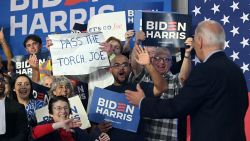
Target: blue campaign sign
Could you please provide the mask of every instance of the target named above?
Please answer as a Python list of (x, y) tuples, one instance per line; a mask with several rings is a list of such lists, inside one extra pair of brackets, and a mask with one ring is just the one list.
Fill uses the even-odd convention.
[[(149, 10), (160, 11), (164, 10), (167, 11), (171, 10), (171, 0), (118, 0), (120, 1), (114, 0), (6, 0), (2, 1), (1, 0), (0, 11), (2, 17), (0, 21), (0, 27), (3, 26), (4, 28), (4, 33), (14, 55), (25, 55), (26, 53), (25, 49), (22, 44), (25, 37), (30, 34), (36, 34), (41, 37), (43, 42), (43, 46), (42, 50), (46, 50), (45, 45), (46, 38), (48, 34), (57, 33), (68, 33), (72, 30), (75, 23), (86, 24), (91, 16), (98, 14), (119, 11), (125, 11), (127, 23), (132, 24), (133, 20), (134, 10)], [(2, 50), (0, 54), (3, 54)]]
[(137, 130), (140, 118), (139, 108), (131, 105), (128, 102), (123, 93), (118, 93), (111, 91), (99, 88), (95, 88), (94, 90), (93, 97), (89, 112), (88, 114), (89, 120), (93, 121), (98, 123), (106, 121), (112, 122), (112, 126), (115, 128), (121, 129), (133, 132), (136, 132)]

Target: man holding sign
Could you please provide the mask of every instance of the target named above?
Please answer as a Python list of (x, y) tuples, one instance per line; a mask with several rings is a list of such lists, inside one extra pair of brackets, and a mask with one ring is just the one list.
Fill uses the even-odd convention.
[[(131, 73), (131, 67), (129, 61), (127, 57), (122, 55), (117, 55), (111, 62), (110, 72), (111, 72), (114, 77), (115, 81), (114, 84), (111, 85), (105, 88), (108, 90), (114, 91), (120, 93), (124, 93), (126, 89), (135, 90), (136, 90), (136, 87), (141, 86), (146, 96), (150, 97), (154, 97), (154, 95), (158, 95), (166, 89), (166, 83), (162, 77), (156, 71), (151, 64), (145, 66), (150, 73), (152, 78), (153, 78), (154, 83), (154, 87), (152, 83), (145, 83), (143, 82), (137, 85), (133, 83), (127, 83), (128, 78), (130, 73)], [(144, 140), (143, 137), (143, 120), (138, 127), (137, 133), (133, 133), (128, 131), (122, 130), (115, 128), (110, 129), (108, 132), (110, 136), (111, 140), (129, 141), (133, 141)], [(103, 130), (105, 130), (108, 128), (110, 128), (109, 124), (105, 124)]]

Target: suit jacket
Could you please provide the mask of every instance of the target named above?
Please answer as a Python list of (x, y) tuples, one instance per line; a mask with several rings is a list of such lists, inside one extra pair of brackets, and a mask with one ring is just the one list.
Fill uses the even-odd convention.
[(226, 56), (224, 52), (218, 52), (209, 57), (209, 58), (206, 62), (202, 63), (195, 67), (180, 94), (173, 99), (166, 100), (150, 98), (144, 98), (141, 103), (141, 115), (144, 116), (154, 118), (175, 118), (190, 114), (191, 120), (191, 141), (245, 141), (244, 120), (248, 105), (248, 92), (246, 83), (241, 69), (230, 60)]
[(6, 97), (5, 100), (5, 105), (6, 123), (6, 132), (4, 135), (0, 135), (0, 140), (3, 141), (27, 141), (27, 137), (28, 129), (27, 119), (26, 112), (24, 106), (20, 104), (15, 101), (11, 100)]

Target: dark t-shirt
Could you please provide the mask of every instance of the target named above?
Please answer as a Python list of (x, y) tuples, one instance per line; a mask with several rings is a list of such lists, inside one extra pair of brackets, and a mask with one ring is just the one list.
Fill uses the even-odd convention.
[[(137, 132), (138, 133), (130, 132), (128, 131), (115, 128), (112, 128), (108, 133), (111, 139), (111, 141), (144, 141), (142, 131), (143, 127), (143, 123), (144, 122), (140, 121), (139, 126)], [(105, 88), (105, 89), (116, 92), (121, 93), (125, 93), (125, 90), (131, 90), (135, 91), (136, 89), (136, 84), (134, 83), (130, 83), (128, 84), (127, 84), (120, 86), (111, 85)], [(141, 82), (140, 85), (145, 94), (145, 96), (149, 97), (153, 97), (153, 84), (151, 83)]]

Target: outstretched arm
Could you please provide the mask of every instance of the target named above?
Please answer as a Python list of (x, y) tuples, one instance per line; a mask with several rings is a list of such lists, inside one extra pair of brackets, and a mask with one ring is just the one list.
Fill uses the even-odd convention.
[(36, 139), (40, 138), (46, 135), (55, 131), (56, 130), (61, 128), (66, 130), (68, 131), (72, 131), (69, 129), (73, 128), (82, 126), (81, 125), (81, 124), (80, 120), (74, 119), (69, 119), (67, 120), (61, 121), (59, 122), (46, 124), (40, 125), (37, 126), (32, 129), (32, 136), (35, 140)]

